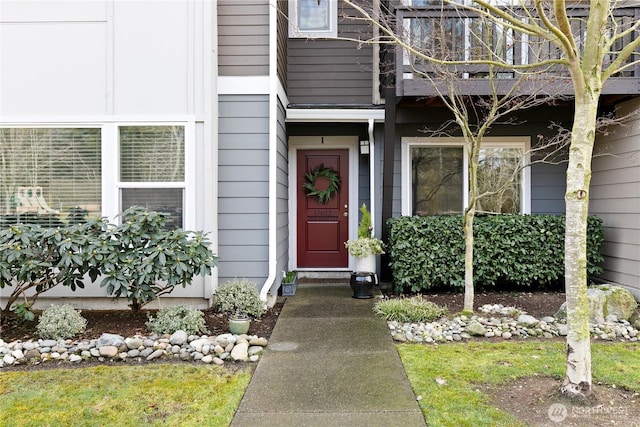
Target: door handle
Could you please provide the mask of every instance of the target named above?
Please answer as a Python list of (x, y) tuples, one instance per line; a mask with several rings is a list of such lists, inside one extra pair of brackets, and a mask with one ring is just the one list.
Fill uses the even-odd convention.
[(348, 212), (344, 212), (343, 215), (344, 217), (348, 217)]

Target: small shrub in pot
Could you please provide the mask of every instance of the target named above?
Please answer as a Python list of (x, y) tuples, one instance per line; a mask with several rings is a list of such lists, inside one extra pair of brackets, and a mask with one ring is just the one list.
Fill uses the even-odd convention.
[(264, 311), (264, 304), (261, 300), (257, 288), (257, 284), (246, 279), (235, 279), (219, 286), (214, 295), (214, 305), (217, 311), (227, 314), (231, 317), (240, 318), (257, 318), (261, 316)]

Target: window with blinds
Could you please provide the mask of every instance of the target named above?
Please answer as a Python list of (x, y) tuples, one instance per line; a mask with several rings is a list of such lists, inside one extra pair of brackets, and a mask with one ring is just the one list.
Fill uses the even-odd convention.
[(101, 216), (101, 130), (97, 128), (0, 128), (0, 223), (29, 222), (64, 224), (81, 220), (89, 216)]
[(119, 131), (120, 153), (120, 198), (122, 211), (132, 206), (141, 206), (154, 211), (169, 213), (171, 217), (170, 227), (184, 227), (183, 211), (185, 182), (185, 126), (120, 126)]

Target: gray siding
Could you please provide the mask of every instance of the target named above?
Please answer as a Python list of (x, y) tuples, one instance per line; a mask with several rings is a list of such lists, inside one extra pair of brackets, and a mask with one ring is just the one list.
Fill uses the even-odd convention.
[(262, 0), (218, 0), (218, 57), (219, 63), (218, 70), (219, 76), (247, 76), (268, 75), (269, 71), (269, 3)]
[(566, 185), (566, 164), (535, 164), (531, 166), (531, 214), (564, 214), (565, 210), (565, 204), (564, 200)]
[[(349, 104), (368, 105), (372, 104), (372, 84), (373, 48), (369, 45), (358, 46), (355, 42), (341, 40), (321, 39), (289, 39), (287, 47), (287, 61), (288, 99), (293, 104), (332, 104), (345, 105)], [(360, 23), (340, 17), (342, 11), (353, 16), (354, 11), (345, 11), (341, 5), (339, 12), (338, 25), (338, 37), (365, 38), (370, 31), (368, 27)]]
[(288, 11), (287, 2), (284, 0), (278, 0), (277, 4), (278, 8), (277, 23), (277, 76), (286, 92), (288, 88), (287, 78), (287, 55), (288, 33)]
[(262, 285), (268, 274), (268, 168), (269, 152), (268, 97), (263, 95), (226, 95), (219, 98), (219, 208), (218, 212), (219, 226), (219, 255), (220, 259), (219, 276), (220, 283), (235, 278), (246, 278)]
[[(609, 131), (606, 136), (599, 137), (596, 143), (592, 165), (592, 173), (590, 203), (590, 212), (602, 218), (605, 232), (605, 239), (603, 253), (605, 257), (605, 270), (602, 279), (627, 286), (635, 293), (636, 298), (640, 298), (640, 159), (638, 155), (640, 148), (640, 120), (636, 117), (632, 122)], [(640, 109), (640, 101), (633, 101), (622, 106), (622, 115)]]
[(277, 191), (276, 189), (277, 202), (276, 213), (277, 211), (276, 225), (277, 277), (275, 282), (271, 289), (271, 293), (275, 295), (282, 279), (282, 272), (288, 270), (289, 252), (289, 186), (288, 167), (289, 163), (287, 137), (285, 123), (285, 109), (281, 102), (278, 102), (277, 129)]

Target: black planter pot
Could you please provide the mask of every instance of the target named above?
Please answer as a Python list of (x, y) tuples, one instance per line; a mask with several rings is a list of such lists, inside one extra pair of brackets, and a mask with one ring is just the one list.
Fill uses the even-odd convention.
[(368, 272), (355, 272), (351, 274), (350, 285), (353, 291), (353, 298), (362, 299), (366, 299), (373, 298), (373, 287), (375, 283), (375, 274)]

